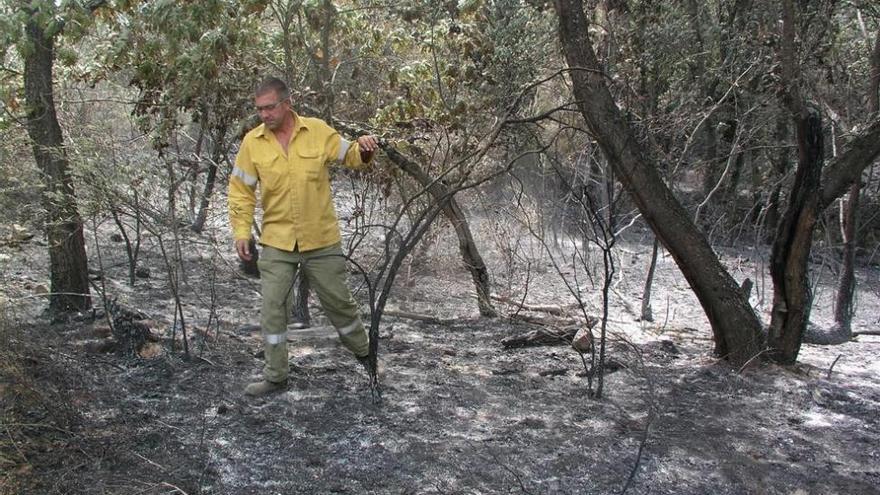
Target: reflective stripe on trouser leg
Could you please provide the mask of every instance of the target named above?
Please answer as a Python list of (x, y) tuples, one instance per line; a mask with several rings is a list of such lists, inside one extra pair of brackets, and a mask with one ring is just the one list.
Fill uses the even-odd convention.
[(261, 276), (262, 307), (261, 312), (261, 327), (264, 339), (265, 364), (264, 369), (264, 379), (274, 382), (281, 382), (287, 379), (289, 371), (287, 335), (286, 327), (293, 303), (292, 284), (297, 267), (296, 258), (293, 254), (265, 246), (258, 262)]
[(329, 247), (303, 253), (303, 269), (322, 306), (323, 311), (336, 329), (343, 344), (357, 356), (364, 356), (368, 354), (368, 337), (360, 318), (357, 304), (354, 300), (347, 285), (347, 273), (345, 259), (341, 256), (342, 252), (340, 243)]
[(369, 341), (368, 336), (362, 323), (361, 319), (358, 317), (349, 324), (343, 327), (337, 327), (337, 332), (342, 343), (357, 356), (366, 356), (369, 352)]

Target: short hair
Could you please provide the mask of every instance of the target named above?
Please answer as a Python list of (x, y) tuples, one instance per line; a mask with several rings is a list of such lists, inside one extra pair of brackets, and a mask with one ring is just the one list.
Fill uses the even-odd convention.
[(289, 90), (286, 84), (282, 79), (275, 77), (268, 77), (258, 84), (255, 90), (255, 96), (259, 96), (269, 92), (269, 91), (273, 91), (278, 95), (280, 100), (286, 100), (290, 95)]

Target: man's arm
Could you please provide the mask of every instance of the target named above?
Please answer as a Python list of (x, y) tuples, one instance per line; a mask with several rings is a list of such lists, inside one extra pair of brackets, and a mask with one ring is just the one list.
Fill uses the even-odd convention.
[(349, 168), (358, 168), (363, 165), (371, 162), (378, 148), (378, 137), (371, 135), (359, 136), (355, 141), (348, 141), (330, 128), (331, 132), (328, 136), (326, 143), (327, 156), (333, 160)]
[(258, 180), (257, 172), (251, 161), (247, 138), (242, 144), (236, 159), (235, 165), (230, 176), (228, 196), (229, 214), (237, 254), (243, 261), (250, 261), (252, 254), (248, 246), (253, 223), (256, 200), (255, 190)]

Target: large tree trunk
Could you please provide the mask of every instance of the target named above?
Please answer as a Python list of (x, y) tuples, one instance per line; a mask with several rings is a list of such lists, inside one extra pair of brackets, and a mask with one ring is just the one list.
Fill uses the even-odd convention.
[(774, 185), (767, 202), (765, 221), (764, 225), (767, 232), (765, 239), (766, 244), (772, 244), (776, 230), (779, 224), (780, 198), (782, 191), (782, 179), (789, 167), (789, 152), (786, 146), (781, 145), (787, 141), (789, 125), (788, 118), (781, 115), (778, 119), (774, 135), (778, 148), (770, 153), (770, 157), (772, 166), (771, 170), (771, 174), (768, 182)]
[[(841, 199), (841, 230), (843, 243), (842, 266), (838, 282), (838, 289), (834, 309), (835, 330), (848, 340), (852, 334), (851, 328), (853, 309), (853, 299), (855, 288), (855, 272), (854, 268), (857, 240), (856, 236), (858, 219), (857, 214), (862, 181), (858, 180), (852, 183), (846, 200)], [(875, 116), (880, 110), (880, 33), (876, 38), (871, 57), (871, 70), (868, 90), (869, 110)]]
[(822, 183), (820, 205), (822, 211), (847, 192), (852, 183), (861, 180), (862, 172), (880, 156), (880, 115), (875, 115), (874, 120), (867, 129), (849, 142), (844, 152), (838, 156), (830, 166), (826, 168)]
[(588, 33), (588, 27), (581, 0), (556, 0), (556, 7), (560, 25), (560, 35), (564, 53), (570, 68), (574, 94), (588, 126), (616, 174), (657, 236), (673, 257), (700, 301), (713, 329), (716, 354), (727, 357), (734, 365), (742, 365), (762, 351), (764, 341), (760, 321), (734, 280), (725, 269), (703, 235), (663, 181), (654, 163), (644, 156), (632, 131), (616, 105), (605, 83), (604, 76), (597, 62)]
[(770, 265), (771, 276), (774, 284), (774, 295), (771, 322), (768, 333), (768, 345), (771, 350), (770, 356), (778, 362), (788, 364), (796, 361), (809, 318), (812, 300), (808, 277), (808, 264), (813, 232), (819, 211), (819, 193), (821, 173), (824, 160), (823, 145), (822, 119), (817, 109), (805, 108), (796, 123), (796, 132), (799, 162), (787, 210), (779, 226), (772, 249)]
[(798, 164), (787, 210), (778, 227), (771, 254), (770, 269), (774, 287), (774, 297), (768, 334), (768, 344), (771, 358), (783, 364), (795, 363), (808, 325), (812, 301), (808, 277), (808, 265), (813, 233), (818, 216), (824, 208), (821, 181), (824, 162), (824, 139), (821, 114), (818, 108), (808, 103), (802, 92), (802, 78), (797, 45), (797, 17), (793, 0), (783, 0), (781, 5), (782, 27), (779, 52), (783, 89), (781, 93), (782, 101), (794, 117), (796, 142), (798, 153)]
[(838, 286), (834, 309), (834, 319), (836, 331), (844, 333), (847, 337), (851, 336), (851, 327), (853, 308), (853, 298), (855, 286), (855, 259), (857, 215), (861, 184), (857, 181), (850, 186), (850, 190), (846, 199), (841, 199), (840, 224), (843, 244), (842, 265), (838, 280)]
[(827, 172), (822, 183), (823, 149), (823, 136), (820, 112), (807, 103), (801, 91), (801, 71), (796, 48), (796, 14), (793, 0), (783, 0), (782, 5), (782, 33), (780, 45), (780, 55), (784, 88), (781, 98), (795, 119), (799, 161), (788, 210), (779, 226), (771, 255), (771, 273), (774, 283), (774, 299), (768, 336), (771, 357), (778, 362), (787, 364), (795, 362), (808, 324), (812, 299), (807, 277), (813, 230), (818, 216), (825, 208), (845, 192), (853, 182), (860, 180), (862, 171), (880, 155), (880, 119), (876, 118), (868, 130), (850, 143), (846, 152), (835, 160), (835, 167)]
[(470, 272), (476, 288), (479, 310), (481, 315), (489, 317), (497, 317), (497, 312), (492, 305), (490, 297), (491, 287), (488, 270), (481, 256), (471, 233), (465, 214), (451, 192), (442, 182), (433, 180), (415, 163), (392, 148), (388, 147), (384, 150), (393, 162), (425, 188), (435, 201), (446, 201), (443, 213), (453, 226), (459, 241), (460, 252), (467, 268)]
[(54, 313), (87, 309), (91, 306), (82, 220), (77, 209), (75, 192), (63, 143), (63, 137), (54, 106), (53, 83), (54, 35), (48, 35), (33, 16), (26, 24), (27, 41), (30, 45), (24, 57), (24, 80), (27, 109), (27, 129), (32, 142), (34, 156), (44, 181), (44, 206), (47, 212), (47, 228), (49, 247), (51, 282), (50, 309)]

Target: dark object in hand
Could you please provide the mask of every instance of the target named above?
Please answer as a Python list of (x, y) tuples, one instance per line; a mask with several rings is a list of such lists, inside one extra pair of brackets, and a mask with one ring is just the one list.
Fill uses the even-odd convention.
[(251, 254), (251, 261), (246, 261), (240, 260), (240, 269), (247, 275), (259, 278), (260, 274), (258, 266), (259, 252), (255, 239), (252, 236), (249, 241), (248, 247)]

